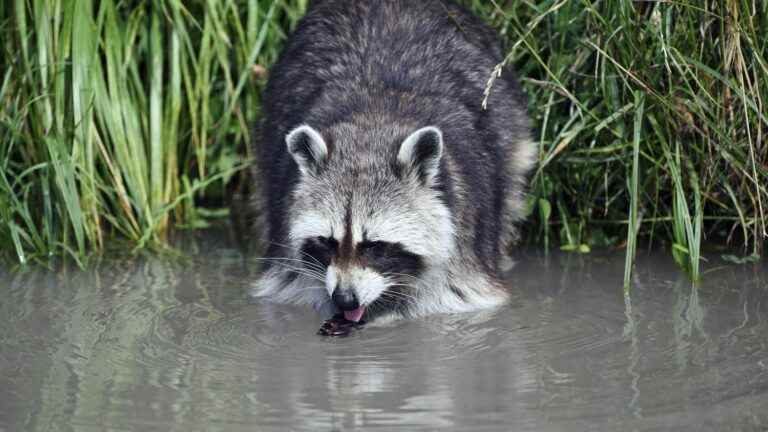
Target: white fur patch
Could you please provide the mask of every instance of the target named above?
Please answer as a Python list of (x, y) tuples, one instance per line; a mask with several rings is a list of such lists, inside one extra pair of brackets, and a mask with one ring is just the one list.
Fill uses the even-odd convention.
[(332, 295), (335, 289), (339, 282), (338, 275), (338, 269), (335, 265), (331, 265), (327, 268), (326, 275), (326, 289), (330, 298), (331, 294)]
[(305, 239), (317, 237), (328, 237), (331, 233), (331, 228), (328, 219), (323, 216), (320, 212), (309, 211), (300, 215), (291, 223), (289, 237), (294, 244), (298, 244)]
[(421, 203), (417, 211), (385, 211), (372, 217), (365, 221), (365, 228), (371, 241), (384, 241), (403, 244), (407, 250), (421, 256), (431, 265), (436, 265), (447, 260), (453, 254), (455, 247), (455, 228), (449, 210), (441, 203), (435, 199), (431, 202)]
[[(420, 285), (417, 290), (419, 298), (410, 311), (413, 315), (417, 316), (448, 312), (455, 313), (472, 311), (500, 306), (508, 300), (508, 294), (495, 288), (484, 274), (464, 268), (460, 264), (450, 265), (455, 271), (449, 272), (445, 269), (436, 269), (422, 276)], [(454, 294), (449, 287), (451, 284), (462, 293), (463, 299)]]
[(354, 289), (360, 304), (366, 306), (372, 304), (386, 290), (388, 285), (386, 279), (376, 272), (369, 269), (359, 268), (352, 268), (349, 272), (349, 286)]
[(516, 173), (523, 174), (528, 172), (535, 165), (538, 160), (538, 146), (531, 140), (525, 140), (519, 144), (513, 156), (512, 165)]

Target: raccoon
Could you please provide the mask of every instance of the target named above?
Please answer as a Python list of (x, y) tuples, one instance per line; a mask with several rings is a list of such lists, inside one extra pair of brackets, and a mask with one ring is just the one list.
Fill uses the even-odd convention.
[[(256, 146), (261, 192), (259, 199), (266, 225), (266, 267), (250, 294), (274, 301), (310, 305), (324, 314), (342, 314), (350, 321), (421, 316), (432, 313), (467, 311), (501, 305), (509, 295), (500, 281), (503, 264), (517, 233), (514, 223), (521, 219), (527, 176), (537, 156), (526, 112), (525, 99), (512, 71), (494, 68), (505, 60), (501, 44), (495, 32), (461, 6), (449, 0), (319, 0), (313, 1), (272, 69), (264, 96), (264, 116)], [(498, 74), (483, 105), (486, 84), (495, 69)]]

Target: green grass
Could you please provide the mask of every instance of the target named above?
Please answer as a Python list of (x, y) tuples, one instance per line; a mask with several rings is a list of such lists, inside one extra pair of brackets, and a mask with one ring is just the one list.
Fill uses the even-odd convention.
[(254, 76), (253, 67), (274, 61), (287, 26), (296, 21), (305, 5), (250, 1), (183, 2), (179, 1), (135, 2), (72, 0), (16, 0), (0, 11), (1, 70), (4, 74), (0, 94), (3, 110), (0, 117), (0, 249), (22, 264), (64, 254), (80, 262), (92, 251), (102, 249), (110, 237), (121, 236), (139, 247), (163, 244), (171, 226), (204, 224), (194, 202), (224, 196), (234, 174), (248, 162), (249, 123), (258, 116), (262, 79)]
[[(66, 255), (80, 262), (119, 236), (137, 248), (162, 246), (175, 227), (204, 227), (208, 214), (200, 203), (224, 203), (248, 158), (249, 125), (258, 118), (264, 79), (253, 67), (270, 65), (309, 1), (212, 0), (205, 2), (158, 1), (14, 0), (0, 10), (0, 255), (20, 263), (45, 262), (52, 256)], [(638, 245), (666, 247), (694, 279), (698, 278), (702, 243), (723, 240), (739, 250), (735, 257), (761, 254), (766, 236), (768, 186), (768, 60), (768, 2), (757, 0), (689, 0), (654, 2), (575, 0), (516, 1), (466, 0), (467, 4), (501, 32), (510, 50), (504, 66), (516, 67), (531, 101), (529, 107), (540, 143), (540, 163), (532, 184), (528, 239), (537, 244), (579, 252), (608, 247), (627, 250), (627, 283)]]
[(524, 81), (541, 144), (540, 165), (533, 184), (532, 215), (534, 221), (532, 240), (558, 238), (562, 249), (585, 252), (598, 247), (626, 247), (628, 285), (637, 244), (667, 247), (694, 280), (698, 279), (702, 245), (707, 241), (727, 242), (743, 256), (757, 256), (764, 250), (768, 206), (768, 110), (765, 105), (768, 100), (768, 37), (768, 2), (757, 0), (711, 0), (650, 2), (570, 0), (506, 1), (475, 1), (470, 4), (505, 34), (511, 45), (506, 63), (517, 68)]

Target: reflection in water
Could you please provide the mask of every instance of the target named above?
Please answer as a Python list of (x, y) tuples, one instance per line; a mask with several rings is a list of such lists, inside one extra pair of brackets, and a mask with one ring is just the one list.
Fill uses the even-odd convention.
[(725, 267), (709, 273), (701, 286), (692, 286), (667, 257), (641, 258), (630, 296), (622, 296), (623, 257), (550, 256), (549, 260), (524, 256), (508, 281), (516, 294), (511, 306), (484, 313), (432, 317), (366, 328), (347, 339), (328, 339), (314, 336), (322, 318), (302, 308), (247, 303), (244, 296), (255, 267), (215, 236), (191, 244), (192, 262), (175, 262), (167, 259), (103, 262), (94, 271), (31, 272), (5, 276), (0, 282), (0, 342), (0, 430), (278, 430), (389, 430), (393, 428), (465, 430), (765, 430), (768, 424), (767, 268)]

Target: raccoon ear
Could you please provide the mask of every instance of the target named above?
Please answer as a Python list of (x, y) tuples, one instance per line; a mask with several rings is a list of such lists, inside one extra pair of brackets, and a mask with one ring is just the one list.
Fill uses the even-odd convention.
[(443, 150), (443, 140), (441, 130), (433, 126), (429, 126), (418, 130), (406, 138), (401, 145), (397, 158), (399, 164), (407, 169), (414, 170), (421, 180), (426, 184), (430, 183), (438, 173), (439, 169), (439, 165)]
[(323, 138), (317, 130), (307, 125), (302, 125), (292, 130), (286, 137), (287, 150), (292, 156), (303, 174), (316, 171), (324, 162), (328, 156), (328, 148)]

